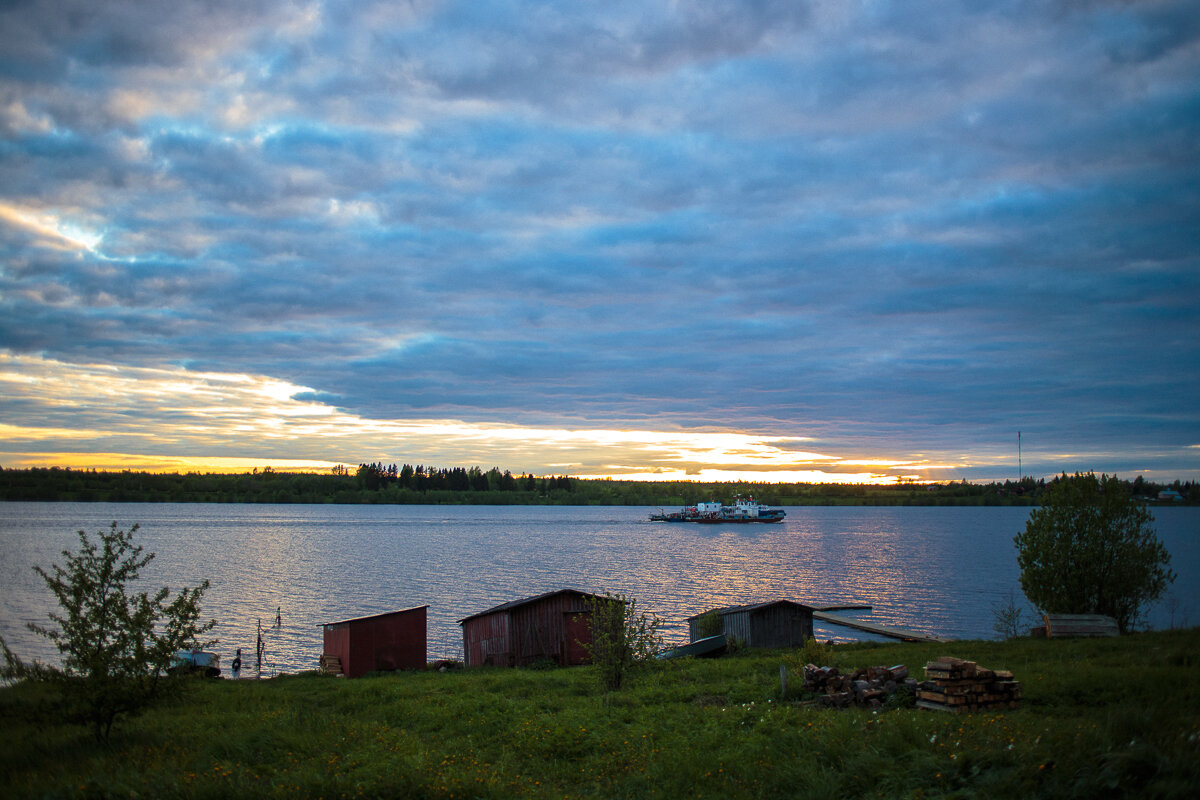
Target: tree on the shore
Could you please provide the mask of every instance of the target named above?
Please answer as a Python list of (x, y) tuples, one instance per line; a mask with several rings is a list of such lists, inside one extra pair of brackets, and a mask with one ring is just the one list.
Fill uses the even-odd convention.
[(138, 524), (124, 532), (113, 522), (110, 530), (97, 532), (98, 542), (92, 542), (84, 531), (78, 531), (80, 546), (78, 553), (62, 550), (66, 566), (53, 565), (50, 572), (33, 566), (57, 599), (61, 612), (48, 615), (57, 628), (28, 623), (28, 629), (51, 640), (61, 655), (61, 666), (21, 661), (0, 638), (5, 663), (0, 672), (6, 680), (34, 680), (56, 685), (58, 706), (50, 710), (69, 720), (90, 726), (96, 739), (106, 740), (117, 717), (136, 714), (180, 683), (167, 675), (176, 651), (206, 647), (216, 642), (198, 640), (214, 628), (215, 621), (200, 623), (200, 599), (209, 585), (207, 580), (195, 589), (184, 588), (168, 603), (169, 588), (163, 587), (154, 594), (128, 592), (127, 587), (155, 556), (131, 541)]
[(1130, 495), (1127, 485), (1115, 476), (1102, 475), (1099, 479), (1092, 473), (1069, 476), (1064, 474), (1049, 485), (1041, 497), (1041, 506), (1031, 513), (1024, 531), (1016, 536), (1021, 587), (1031, 603), (1043, 613), (1100, 614), (1115, 618), (1121, 631), (1127, 633), (1141, 618), (1144, 606), (1159, 598), (1176, 575), (1169, 569), (1170, 555), (1154, 533), (1152, 515)]

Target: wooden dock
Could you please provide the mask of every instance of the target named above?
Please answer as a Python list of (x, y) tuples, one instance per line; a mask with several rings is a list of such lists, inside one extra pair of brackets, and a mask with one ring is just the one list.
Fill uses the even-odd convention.
[(851, 628), (891, 638), (914, 642), (944, 642), (946, 639), (912, 631), (880, 625), (822, 611), (813, 611), (813, 618), (827, 623)]

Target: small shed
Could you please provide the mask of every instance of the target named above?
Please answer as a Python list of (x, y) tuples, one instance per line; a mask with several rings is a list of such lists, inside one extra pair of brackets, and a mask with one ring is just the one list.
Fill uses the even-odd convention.
[(767, 602), (714, 609), (688, 618), (690, 640), (694, 641), (714, 634), (701, 630), (701, 620), (711, 614), (717, 614), (722, 624), (721, 630), (727, 637), (742, 642), (745, 646), (763, 648), (782, 648), (802, 646), (813, 636), (813, 608), (786, 599)]
[(552, 661), (562, 666), (583, 664), (589, 659), (585, 645), (592, 642), (590, 604), (606, 599), (599, 596), (574, 590), (558, 590), (537, 596), (508, 602), (470, 616), (459, 622), (463, 629), (465, 666), (522, 666), (541, 661)]
[(350, 678), (358, 677), (372, 671), (388, 671), (400, 669), (423, 669), (426, 665), (427, 642), (426, 623), (428, 605), (325, 624), (322, 664), (340, 663), (341, 673)]

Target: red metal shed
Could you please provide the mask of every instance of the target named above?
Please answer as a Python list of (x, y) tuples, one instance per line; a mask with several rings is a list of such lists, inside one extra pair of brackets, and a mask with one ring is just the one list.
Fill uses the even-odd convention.
[(463, 629), (466, 666), (523, 666), (539, 661), (553, 661), (563, 666), (582, 664), (589, 659), (584, 645), (592, 642), (590, 603), (606, 598), (574, 590), (559, 590), (537, 596), (505, 603), (461, 620)]
[(324, 655), (339, 659), (342, 673), (350, 679), (374, 671), (425, 668), (427, 647), (426, 620), (428, 605), (403, 610), (324, 624)]

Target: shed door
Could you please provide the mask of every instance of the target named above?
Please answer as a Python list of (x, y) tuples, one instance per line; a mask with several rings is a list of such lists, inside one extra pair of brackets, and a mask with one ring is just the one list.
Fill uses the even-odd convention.
[(587, 663), (591, 660), (584, 644), (590, 645), (592, 641), (590, 618), (590, 613), (585, 611), (566, 612), (566, 621), (565, 664), (574, 665)]

